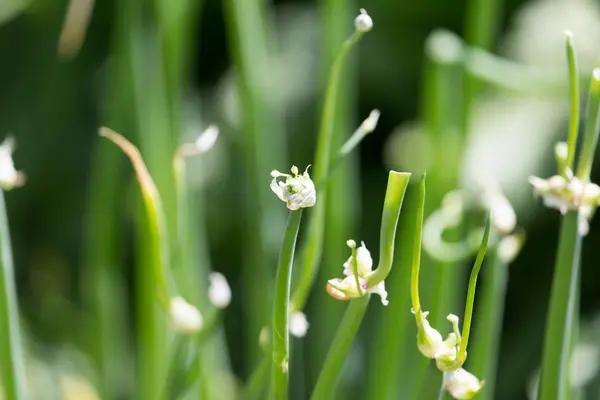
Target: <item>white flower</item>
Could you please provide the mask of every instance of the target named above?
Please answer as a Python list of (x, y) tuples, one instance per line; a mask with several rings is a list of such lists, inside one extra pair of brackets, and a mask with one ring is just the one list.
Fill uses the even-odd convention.
[[(272, 191), (276, 194), (278, 198), (286, 203), (289, 210), (297, 210), (300, 208), (306, 208), (314, 206), (316, 202), (316, 191), (315, 186), (308, 173), (308, 167), (302, 175), (298, 175), (298, 167), (292, 166), (291, 170), (294, 175), (284, 174), (276, 170), (271, 172), (272, 179), (270, 186)], [(277, 178), (285, 178), (285, 182), (278, 181)]]
[(478, 380), (474, 375), (461, 368), (456, 371), (450, 372), (445, 372), (443, 378), (443, 388), (456, 399), (461, 400), (468, 400), (474, 397), (484, 387), (484, 382)]
[(296, 311), (291, 314), (289, 324), (289, 330), (292, 335), (296, 337), (301, 338), (305, 336), (310, 325), (308, 322), (304, 313), (300, 311)]
[(203, 322), (202, 316), (197, 308), (189, 303), (181, 297), (176, 297), (171, 300), (169, 312), (173, 327), (176, 332), (187, 334), (193, 334), (197, 332), (202, 328)]
[(9, 136), (0, 145), (0, 187), (5, 190), (9, 190), (15, 187), (20, 186), (24, 183), (24, 175), (15, 169), (14, 163), (12, 157), (12, 153), (14, 152), (15, 142), (13, 138)]
[(226, 308), (230, 304), (232, 295), (231, 290), (225, 277), (223, 274), (217, 272), (213, 272), (209, 275), (210, 285), (208, 291), (208, 296), (210, 301), (215, 307), (220, 308)]
[(499, 243), (497, 251), (499, 256), (503, 262), (508, 263), (512, 262), (518, 254), (524, 242), (524, 238), (522, 234), (513, 234), (502, 238)]
[(359, 32), (369, 32), (373, 27), (373, 22), (371, 18), (367, 13), (366, 10), (361, 8), (360, 10), (360, 14), (355, 18), (355, 29)]
[[(349, 239), (346, 243), (352, 251), (352, 255), (348, 259), (343, 265), (343, 269), (344, 279), (337, 278), (329, 280), (326, 287), (327, 292), (333, 297), (339, 300), (348, 300), (360, 297), (368, 293), (376, 294), (381, 297), (381, 301), (384, 306), (388, 306), (387, 293), (384, 280), (369, 288), (366, 279), (372, 272), (373, 261), (369, 251), (363, 241), (357, 250), (355, 241)], [(354, 274), (354, 261), (356, 264), (358, 275), (358, 280)]]
[(213, 148), (213, 147), (216, 142), (219, 135), (219, 128), (215, 125), (211, 125), (206, 129), (204, 130), (196, 140), (194, 144), (199, 152), (202, 153), (206, 152)]
[[(428, 312), (421, 312), (421, 321), (417, 321), (418, 330), (417, 335), (417, 346), (420, 352), (426, 357), (432, 359), (438, 353), (443, 340), (441, 334), (436, 329), (432, 328), (427, 318)], [(414, 309), (410, 311), (414, 313)]]
[(460, 367), (462, 363), (457, 359), (458, 351), (458, 345), (457, 338), (455, 333), (450, 333), (447, 337), (442, 343), (435, 355), (436, 365), (439, 370), (446, 372), (455, 371)]

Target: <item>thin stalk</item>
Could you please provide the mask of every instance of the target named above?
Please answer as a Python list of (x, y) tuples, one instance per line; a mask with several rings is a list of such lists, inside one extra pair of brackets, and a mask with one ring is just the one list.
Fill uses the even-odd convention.
[[(369, 297), (368, 295), (361, 298), (352, 300), (345, 313), (329, 351), (311, 398), (316, 399), (322, 399), (331, 398), (345, 359), (360, 325), (368, 304)], [(365, 278), (370, 288), (386, 278), (392, 268), (397, 225), (405, 193), (411, 174), (390, 171), (382, 215), (380, 235), (380, 258), (378, 266), (374, 273)]]
[[(362, 38), (362, 33), (355, 31), (351, 37), (345, 41), (332, 65), (325, 97), (324, 108), (318, 139), (314, 165), (313, 181), (319, 182), (328, 176), (331, 164), (332, 144), (334, 130), (336, 104), (339, 88), (340, 77), (344, 61), (351, 49)], [(303, 244), (300, 258), (301, 262), (300, 270), (301, 274), (298, 284), (292, 296), (293, 310), (303, 310), (317, 274), (323, 251), (323, 241), (325, 230), (325, 222), (327, 203), (327, 190), (321, 190), (319, 194), (320, 198), (311, 213), (308, 224), (307, 241)]]
[(422, 324), (422, 311), (419, 294), (419, 272), (421, 261), (422, 234), (424, 218), (424, 214), (426, 190), (426, 179), (424, 175), (419, 186), (419, 202), (417, 206), (415, 231), (413, 249), (413, 259), (411, 271), (411, 281), (410, 285), (411, 291), (411, 298), (417, 324)]
[(484, 279), (482, 285), (483, 296), (481, 302), (478, 306), (477, 315), (475, 319), (475, 329), (477, 333), (473, 341), (468, 362), (469, 371), (481, 379), (485, 381), (485, 389), (477, 397), (482, 400), (490, 400), (494, 397), (500, 342), (503, 318), (506, 289), (508, 281), (509, 266), (496, 249), (491, 264), (484, 273)]
[(369, 303), (370, 295), (351, 300), (340, 324), (333, 342), (329, 350), (324, 364), (311, 397), (312, 400), (320, 400), (333, 398), (333, 394), (341, 371), (347, 356), (361, 323)]
[(457, 358), (463, 362), (466, 360), (467, 348), (470, 332), (475, 299), (476, 285), (479, 272), (483, 264), (485, 257), (489, 240), (491, 221), (491, 217), (488, 215), (481, 244), (473, 267), (470, 276), (468, 287), (462, 331), (462, 338), (457, 338), (460, 342), (460, 349), (458, 353)]
[(579, 277), (580, 271), (580, 262), (582, 238), (578, 233), (578, 216), (576, 212), (570, 211), (563, 217), (560, 235), (558, 251), (552, 287), (545, 338), (538, 400), (550, 400), (561, 399), (568, 384), (568, 379), (570, 360), (570, 349), (576, 299), (574, 295)]
[(25, 373), (23, 364), (22, 343), (20, 333), (20, 324), (14, 274), (14, 267), (8, 219), (3, 190), (0, 190), (0, 259), (2, 264), (0, 270), (0, 353), (3, 389), (6, 400), (20, 400), (25, 398)]
[(271, 32), (265, 1), (251, 1), (225, 0), (223, 2), (231, 52), (235, 65), (236, 79), (241, 99), (242, 113), (242, 156), (244, 165), (247, 196), (244, 209), (244, 261), (242, 272), (243, 291), (246, 304), (245, 322), (246, 326), (247, 352), (245, 359), (246, 370), (253, 368), (260, 360), (261, 354), (255, 343), (262, 327), (269, 324), (268, 318), (270, 306), (270, 301), (266, 287), (270, 287), (273, 281), (273, 271), (269, 266), (274, 265), (277, 255), (275, 233), (284, 223), (284, 215), (280, 207), (273, 207), (271, 195), (268, 190), (263, 190), (264, 179), (273, 169), (286, 164), (285, 134), (283, 116), (283, 112), (275, 94), (277, 89), (272, 86), (270, 51), (270, 39), (276, 37)]
[(292, 268), (297, 236), (299, 229), (302, 216), (302, 209), (290, 212), (281, 250), (278, 265), (275, 286), (272, 329), (272, 338), (273, 342), (271, 375), (272, 373), (272, 394), (276, 400), (287, 399), (288, 395), (288, 375), (289, 353), (289, 326), (288, 322), (289, 314), (289, 303)]
[(575, 50), (573, 44), (573, 34), (569, 31), (565, 31), (566, 41), (566, 51), (569, 74), (570, 102), (570, 118), (568, 138), (567, 142), (568, 148), (566, 167), (572, 171), (574, 170), (574, 163), (578, 132), (579, 132), (579, 116), (580, 110), (579, 101), (580, 97), (579, 88), (579, 83), (577, 61)]

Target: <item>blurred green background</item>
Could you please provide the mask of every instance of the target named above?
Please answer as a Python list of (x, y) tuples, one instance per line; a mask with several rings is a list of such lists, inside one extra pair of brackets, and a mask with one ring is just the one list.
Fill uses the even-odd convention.
[[(237, 0), (265, 5), (266, 18), (249, 18), (248, 32), (268, 33), (268, 58), (260, 49), (240, 57), (235, 48), (227, 2), (219, 0), (75, 1), (84, 10), (75, 21), (82, 30), (82, 46), (60, 43), (68, 1), (0, 0), (0, 132), (14, 134), (18, 144), (14, 163), (28, 175), (26, 185), (7, 194), (20, 304), (31, 354), (48, 366), (48, 377), (69, 373), (98, 382), (94, 314), (89, 306), (98, 283), (90, 263), (103, 257), (94, 252), (94, 232), (105, 229), (98, 240), (107, 245), (116, 282), (106, 293), (125, 293), (117, 307), (124, 317), (114, 322), (125, 335), (122, 346), (125, 361), (134, 357), (136, 278), (135, 185), (129, 164), (116, 152), (106, 151), (96, 129), (107, 124), (139, 145), (160, 187), (169, 192), (169, 165), (161, 162), (179, 144), (192, 139), (211, 122), (220, 126), (222, 134), (214, 151), (187, 166), (190, 191), (202, 194), (189, 205), (203, 215), (190, 222), (205, 232), (211, 266), (226, 275), (233, 289), (233, 304), (226, 312), (224, 329), (233, 371), (241, 381), (252, 371), (252, 344), (258, 341), (257, 332), (248, 327), (247, 318), (270, 310), (250, 311), (249, 285), (269, 293), (269, 283), (247, 266), (254, 230), (262, 230), (273, 262), (284, 226), (283, 211), (256, 222), (247, 208), (257, 198), (266, 198), (265, 208), (282, 207), (268, 189), (270, 169), (287, 170), (292, 163), (302, 168), (313, 159), (326, 67), (361, 6), (367, 9), (376, 24), (352, 55), (341, 95), (344, 138), (376, 107), (382, 112), (376, 132), (367, 137), (342, 170), (344, 186), (332, 211), (342, 213), (334, 227), (341, 236), (337, 247), (325, 245), (324, 269), (338, 274), (347, 255), (343, 244), (349, 236), (376, 247), (381, 207), (388, 168), (418, 172), (431, 165), (431, 143), (419, 141), (415, 133), (423, 130), (433, 60), (457, 57), (443, 29), (464, 37), (475, 2), (431, 0), (407, 2), (388, 0), (337, 2)], [(467, 130), (457, 174), (460, 186), (475, 188), (475, 172), (486, 169), (502, 186), (517, 211), (519, 225), (527, 231), (527, 244), (510, 268), (496, 397), (500, 399), (522, 399), (539, 364), (558, 231), (559, 213), (543, 209), (525, 181), (528, 175), (549, 175), (553, 164), (552, 143), (567, 133), (568, 113), (562, 32), (566, 27), (574, 31), (584, 75), (600, 56), (600, 2), (592, 0), (498, 0), (498, 9), (485, 21), (490, 40), (477, 44), (503, 59), (469, 61), (479, 78), (466, 125), (452, 120), (465, 96), (461, 66), (450, 67), (446, 106), (447, 121)], [(297, 354), (305, 366), (294, 386), (295, 398), (307, 398), (306, 390), (314, 384), (320, 363), (345, 305), (325, 296), (323, 288), (328, 273), (319, 278), (307, 309), (310, 329)], [(584, 242), (581, 300), (581, 336), (593, 361), (587, 369), (597, 370), (599, 336), (600, 274), (598, 267), (600, 231), (596, 220)], [(365, 365), (370, 341), (376, 341), (376, 317), (385, 310), (374, 300), (341, 380), (349, 398), (368, 398), (366, 375), (387, 365)], [(235, 85), (241, 58), (256, 62), (256, 73), (262, 77), (260, 90), (271, 125), (258, 123), (260, 134), (249, 135), (244, 98), (248, 91)], [(132, 360), (112, 373), (122, 380), (119, 398), (131, 398)], [(262, 157), (263, 168), (248, 173), (247, 150), (262, 136), (262, 149), (249, 150)], [(94, 7), (86, 30), (86, 5)], [(390, 303), (403, 294), (390, 289)], [(341, 37), (331, 38), (333, 20)], [(260, 268), (274, 274), (275, 263)], [(56, 387), (60, 382), (49, 377), (48, 386)], [(398, 319), (410, 318), (408, 308)], [(174, 204), (164, 195), (167, 209)]]

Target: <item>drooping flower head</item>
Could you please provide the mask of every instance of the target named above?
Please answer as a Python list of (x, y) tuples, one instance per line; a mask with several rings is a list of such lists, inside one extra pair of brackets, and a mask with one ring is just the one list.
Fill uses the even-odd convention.
[(24, 183), (25, 177), (23, 173), (15, 169), (14, 163), (12, 157), (15, 147), (15, 143), (14, 138), (9, 136), (0, 145), (0, 187), (5, 190), (9, 190), (15, 187), (21, 186)]
[[(372, 272), (373, 261), (369, 251), (363, 241), (359, 248), (356, 248), (356, 242), (348, 239), (347, 244), (353, 253), (343, 265), (343, 272), (345, 279), (337, 278), (329, 280), (326, 287), (328, 293), (333, 297), (339, 300), (348, 300), (360, 297), (368, 293), (374, 293), (380, 296), (383, 305), (388, 305), (387, 294), (384, 280), (372, 287), (368, 287), (367, 278)], [(357, 276), (354, 272), (356, 268)]]
[(197, 308), (181, 297), (175, 297), (170, 301), (169, 313), (173, 329), (177, 332), (185, 334), (193, 334), (198, 332), (203, 326), (203, 319), (201, 314)]
[[(272, 180), (270, 186), (272, 191), (276, 194), (278, 198), (286, 203), (288, 209), (293, 210), (297, 210), (300, 208), (306, 208), (314, 206), (316, 202), (316, 191), (315, 186), (308, 173), (308, 166), (303, 174), (299, 175), (297, 166), (292, 166), (291, 171), (293, 175), (282, 173), (276, 170), (271, 171)], [(285, 178), (285, 181), (277, 179), (280, 178)]]
[(232, 295), (231, 290), (227, 281), (224, 275), (218, 272), (212, 272), (209, 276), (210, 285), (208, 291), (208, 296), (211, 303), (216, 307), (221, 309), (225, 308), (230, 304)]

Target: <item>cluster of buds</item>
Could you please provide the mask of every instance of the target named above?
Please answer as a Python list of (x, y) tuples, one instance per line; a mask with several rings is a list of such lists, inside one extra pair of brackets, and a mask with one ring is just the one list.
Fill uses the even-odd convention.
[(529, 181), (532, 185), (534, 189), (534, 193), (542, 197), (545, 206), (559, 210), (563, 214), (569, 211), (578, 211), (580, 216), (579, 231), (580, 235), (586, 235), (589, 229), (589, 221), (592, 217), (600, 201), (600, 187), (594, 183), (584, 182), (570, 173), (565, 176), (555, 175), (547, 179), (543, 179), (536, 177), (530, 177)]
[(373, 273), (372, 269), (373, 263), (370, 253), (363, 242), (357, 249), (355, 240), (348, 240), (347, 245), (353, 253), (343, 265), (343, 273), (346, 278), (339, 278), (331, 279), (327, 282), (326, 289), (329, 294), (336, 299), (345, 301), (363, 296), (369, 292), (380, 295), (383, 306), (388, 305), (387, 294), (384, 280), (370, 287), (368, 284), (368, 276)]
[[(291, 171), (293, 175), (282, 173), (276, 170), (271, 171), (272, 180), (270, 186), (271, 190), (275, 193), (280, 200), (286, 203), (288, 209), (293, 211), (302, 208), (306, 208), (314, 206), (316, 202), (316, 191), (315, 186), (308, 173), (309, 165), (303, 174), (299, 174), (297, 166), (292, 166)], [(277, 180), (284, 177), (286, 181)]]
[(442, 335), (436, 329), (432, 328), (427, 318), (428, 312), (411, 310), (415, 315), (418, 329), (417, 338), (417, 346), (420, 352), (426, 357), (430, 359), (434, 359), (438, 369), (444, 373), (443, 387), (447, 391), (455, 398), (460, 400), (473, 398), (484, 386), (484, 382), (479, 380), (473, 375), (466, 371), (462, 367), (466, 359), (466, 352), (461, 357), (461, 336), (459, 328), (459, 317), (453, 314), (448, 315), (447, 320), (452, 323), (453, 328), (453, 332), (448, 334), (446, 340), (443, 340)]

